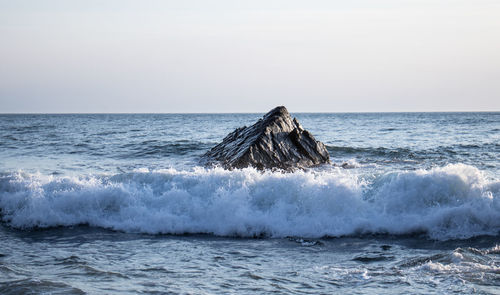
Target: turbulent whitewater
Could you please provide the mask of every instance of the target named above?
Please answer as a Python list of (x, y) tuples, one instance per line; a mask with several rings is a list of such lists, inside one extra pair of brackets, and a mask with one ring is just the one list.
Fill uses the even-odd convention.
[(442, 168), (385, 174), (368, 180), (348, 170), (337, 168), (325, 171), (298, 172), (289, 174), (267, 172), (263, 173), (250, 169), (235, 171), (196, 169), (189, 171), (168, 170), (124, 173), (110, 176), (90, 176), (64, 177), (22, 173), (7, 174), (0, 177), (2, 219), (12, 226), (22, 228), (66, 226), (82, 224), (131, 232), (177, 234), (194, 233), (249, 237), (259, 236), (280, 237), (295, 236), (311, 238), (366, 234), (402, 234), (425, 233), (433, 239), (460, 239), (483, 235), (496, 235), (500, 230), (500, 182), (487, 180), (478, 169), (464, 165), (449, 165)]
[(460, 293), (498, 294), (500, 266), (500, 113), (421, 113), (311, 114), (291, 113), (328, 149), (331, 164), (288, 173), (256, 170), (252, 168), (228, 170), (199, 167), (200, 158), (236, 127), (254, 124), (263, 114), (138, 114), (0, 115), (0, 294), (127, 294), (150, 293), (195, 294), (255, 293), (300, 294), (308, 293), (341, 294), (437, 294)]

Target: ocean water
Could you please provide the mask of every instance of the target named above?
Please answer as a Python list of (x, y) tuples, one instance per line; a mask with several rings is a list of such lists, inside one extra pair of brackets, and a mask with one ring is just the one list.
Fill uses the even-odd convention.
[(237, 127), (252, 124), (264, 114), (10, 114), (0, 115), (0, 294), (224, 294), (228, 293), (327, 294), (500, 294), (500, 112), (483, 113), (295, 113), (301, 124), (326, 145), (333, 164), (293, 173), (261, 172), (251, 169), (228, 171), (218, 168), (207, 169), (198, 165), (199, 157)]

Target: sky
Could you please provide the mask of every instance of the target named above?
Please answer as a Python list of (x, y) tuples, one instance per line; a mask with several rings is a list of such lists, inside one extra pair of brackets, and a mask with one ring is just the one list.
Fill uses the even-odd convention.
[(482, 0), (324, 0), (297, 1), (293, 0), (185, 0), (181, 1), (127, 0), (0, 0), (0, 113), (122, 113), (265, 112), (278, 105), (284, 105), (293, 112), (484, 111), (500, 111), (500, 1)]

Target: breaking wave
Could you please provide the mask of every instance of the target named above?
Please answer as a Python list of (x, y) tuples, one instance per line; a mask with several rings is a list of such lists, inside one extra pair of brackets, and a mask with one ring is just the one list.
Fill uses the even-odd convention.
[(3, 221), (12, 227), (23, 229), (69, 226), (84, 224), (128, 232), (159, 234), (205, 233), (214, 235), (251, 237), (258, 236), (281, 237), (292, 236), (312, 238), (336, 236), (371, 234), (406, 234), (425, 233), (428, 238), (441, 240), (469, 238), (480, 235), (500, 235), (500, 181), (488, 180), (478, 168), (460, 164), (426, 170), (397, 172), (376, 176), (358, 175), (355, 171), (336, 168), (326, 171), (303, 171), (287, 174), (268, 172), (262, 173), (253, 169), (231, 171), (197, 168), (187, 171), (171, 170), (151, 171), (139, 171), (108, 176), (94, 176), (64, 177), (20, 172), (0, 174), (0, 214)]

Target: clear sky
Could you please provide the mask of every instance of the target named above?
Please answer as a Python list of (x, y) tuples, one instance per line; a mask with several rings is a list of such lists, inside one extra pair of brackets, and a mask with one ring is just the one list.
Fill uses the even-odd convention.
[(500, 1), (474, 0), (303, 0), (210, 0), (155, 1), (147, 0), (0, 0), (0, 113), (21, 112), (61, 113), (68, 112), (265, 112), (277, 105), (286, 105), (291, 112), (435, 111), (500, 111)]

